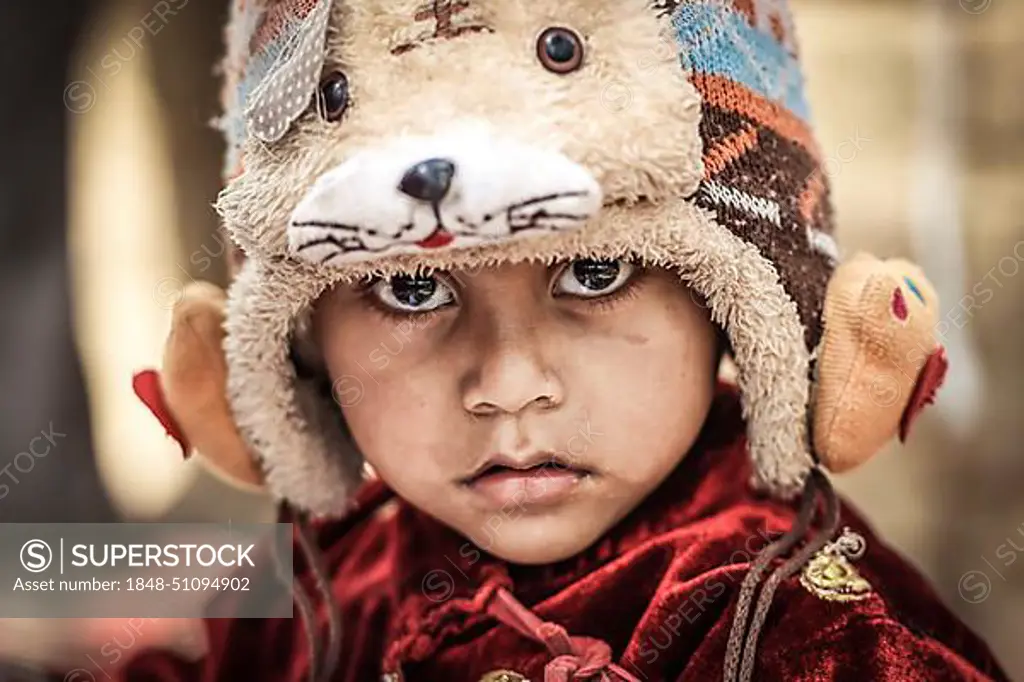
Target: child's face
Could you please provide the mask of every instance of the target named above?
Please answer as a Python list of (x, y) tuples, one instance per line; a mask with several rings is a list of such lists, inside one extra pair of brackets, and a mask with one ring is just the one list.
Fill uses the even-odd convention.
[(519, 563), (546, 563), (566, 558), (589, 546), (664, 480), (694, 442), (712, 402), (717, 357), (715, 328), (673, 272), (635, 268), (625, 261), (585, 259), (554, 266), (532, 263), (505, 265), (473, 273), (457, 272), (377, 281), (367, 286), (338, 286), (318, 303), (313, 325), (349, 429), (368, 462), (399, 495), (503, 559)]

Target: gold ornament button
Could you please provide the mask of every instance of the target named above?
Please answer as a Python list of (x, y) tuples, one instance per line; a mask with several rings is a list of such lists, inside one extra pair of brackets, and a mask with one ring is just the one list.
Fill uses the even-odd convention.
[(530, 682), (524, 676), (514, 671), (506, 670), (494, 670), (481, 677), (479, 682)]
[(852, 562), (863, 555), (866, 549), (866, 543), (863, 537), (846, 527), (842, 535), (835, 541), (827, 545), (814, 555), (808, 564), (804, 566), (799, 582), (811, 593), (824, 600), (844, 602), (862, 600), (872, 595), (872, 586), (858, 572)]

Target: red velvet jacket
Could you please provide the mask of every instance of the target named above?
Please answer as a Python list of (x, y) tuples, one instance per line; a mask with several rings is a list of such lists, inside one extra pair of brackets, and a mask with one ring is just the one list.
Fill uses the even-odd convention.
[[(514, 566), (493, 558), (442, 525), (395, 498), (378, 482), (364, 488), (359, 510), (343, 521), (316, 528), (343, 617), (343, 644), (336, 681), (371, 682), (401, 670), (405, 680), (476, 681), (494, 670), (512, 670), (532, 681), (626, 679), (690, 682), (722, 679), (725, 651), (739, 588), (753, 555), (792, 526), (794, 508), (751, 493), (742, 422), (734, 393), (721, 393), (699, 443), (661, 487), (587, 552), (556, 564), (537, 567)], [(867, 552), (854, 565), (873, 588), (869, 597), (854, 602), (828, 601), (810, 592), (795, 575), (780, 586), (762, 629), (754, 680), (1007, 680), (988, 648), (944, 607), (922, 577), (872, 534), (855, 512), (843, 506), (841, 522), (867, 538)], [(209, 620), (210, 654), (200, 663), (186, 663), (159, 652), (145, 652), (125, 672), (131, 680), (304, 680), (309, 668), (308, 646), (299, 617), (291, 620)], [(533, 611), (525, 615), (562, 627), (547, 626), (554, 651), (518, 631), (494, 615), (510, 600)], [(563, 645), (587, 651), (587, 657), (556, 656), (558, 634), (574, 637)], [(326, 610), (320, 609), (320, 629), (327, 630)]]

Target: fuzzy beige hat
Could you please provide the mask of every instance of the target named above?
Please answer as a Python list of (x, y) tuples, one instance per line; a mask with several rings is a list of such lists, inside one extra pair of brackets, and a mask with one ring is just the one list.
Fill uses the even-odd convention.
[(810, 425), (826, 289), (838, 260), (822, 158), (812, 134), (791, 18), (783, 0), (607, 0), (235, 0), (228, 30), (223, 127), (228, 141), (227, 184), (216, 205), (227, 229), (247, 258), (229, 293), (226, 346), (229, 398), (240, 432), (264, 469), (269, 489), (278, 497), (317, 515), (343, 514), (363, 471), (363, 459), (348, 436), (339, 409), (312, 380), (298, 376), (292, 354), (297, 331), (317, 298), (335, 283), (427, 269), (471, 269), (504, 262), (592, 257), (629, 257), (673, 269), (705, 301), (730, 340), (747, 421), (756, 485), (786, 499), (798, 493), (815, 465)]

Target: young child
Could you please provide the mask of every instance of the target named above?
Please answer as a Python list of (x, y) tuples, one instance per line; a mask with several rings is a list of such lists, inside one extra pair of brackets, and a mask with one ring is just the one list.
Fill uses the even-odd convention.
[[(124, 672), (137, 680), (534, 680), (1005, 680), (990, 652), (832, 490), (824, 471), (854, 467), (910, 423), (941, 381), (944, 359), (933, 338), (935, 294), (912, 265), (862, 256), (838, 265), (821, 155), (811, 135), (790, 16), (782, 0), (461, 0), (237, 0), (227, 32), (225, 127), (230, 153), (219, 211), (245, 258), (228, 297), (222, 346), (217, 297), (195, 288), (179, 307), (158, 391), (139, 389), (164, 422), (225, 472), (267, 487), (297, 528), (296, 620), (212, 620), (207, 625), (209, 653), (197, 663), (147, 651)], [(716, 380), (723, 353), (736, 364), (738, 388)]]

